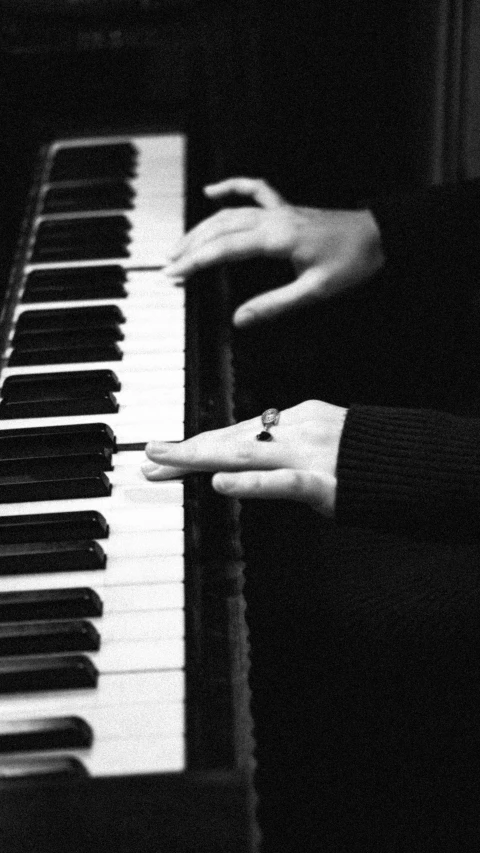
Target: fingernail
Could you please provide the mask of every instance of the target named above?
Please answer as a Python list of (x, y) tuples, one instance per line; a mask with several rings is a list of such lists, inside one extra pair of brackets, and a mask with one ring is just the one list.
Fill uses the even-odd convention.
[(234, 480), (227, 475), (222, 475), (216, 474), (212, 480), (212, 484), (214, 489), (218, 492), (224, 494), (228, 494), (234, 491)]
[(152, 462), (147, 462), (140, 465), (143, 474), (147, 477), (152, 474), (156, 473), (158, 469), (158, 465)]

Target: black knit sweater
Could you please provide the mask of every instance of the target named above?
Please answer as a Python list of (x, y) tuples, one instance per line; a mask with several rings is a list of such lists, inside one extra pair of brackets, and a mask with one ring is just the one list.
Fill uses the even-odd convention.
[[(391, 532), (411, 532), (420, 529), (450, 530), (468, 527), (473, 534), (480, 532), (480, 420), (432, 411), (352, 405), (348, 412), (341, 442), (337, 469), (338, 483), (335, 519), (342, 525), (361, 526)], [(452, 257), (470, 257), (470, 249), (480, 243), (480, 179), (463, 184), (431, 188), (420, 193), (372, 203), (371, 208), (380, 227), (387, 263), (409, 272), (416, 267), (420, 270), (432, 264), (451, 263)], [(480, 284), (477, 253), (472, 253), (472, 288)]]

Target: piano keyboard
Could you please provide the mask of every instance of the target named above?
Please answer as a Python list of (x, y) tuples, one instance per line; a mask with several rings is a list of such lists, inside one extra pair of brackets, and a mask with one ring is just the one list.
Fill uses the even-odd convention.
[(185, 308), (184, 291), (162, 275), (161, 268), (183, 231), (184, 203), (185, 140), (180, 133), (152, 136), (99, 138), (55, 143), (46, 154), (20, 261), (0, 383), (0, 778), (76, 773), (105, 776), (185, 770), (185, 708), (184, 531), (182, 483), (147, 483), (140, 471), (144, 444), (150, 439), (182, 440), (184, 433)]

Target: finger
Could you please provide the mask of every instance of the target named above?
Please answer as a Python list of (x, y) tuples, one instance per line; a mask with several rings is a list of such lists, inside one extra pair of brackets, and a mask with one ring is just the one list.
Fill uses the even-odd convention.
[(323, 291), (323, 282), (322, 277), (318, 270), (305, 272), (295, 281), (291, 283), (259, 295), (241, 305), (235, 312), (233, 316), (233, 323), (238, 327), (246, 327), (262, 321), (272, 319), (280, 315), (312, 303), (321, 298)]
[(190, 471), (173, 466), (161, 465), (151, 462), (146, 462), (141, 465), (142, 472), (148, 481), (162, 481), (181, 478), (187, 475)]
[(286, 204), (284, 198), (265, 181), (261, 179), (240, 177), (235, 177), (213, 184), (205, 186), (204, 191), (211, 198), (218, 199), (230, 194), (245, 196), (253, 199), (256, 203), (262, 207), (271, 209)]
[[(259, 231), (245, 231), (238, 233), (224, 234), (187, 252), (183, 256), (163, 270), (167, 275), (174, 277), (187, 277), (202, 269), (221, 263), (249, 259), (265, 253), (265, 235)], [(280, 250), (275, 254), (280, 257)]]
[(313, 472), (288, 469), (264, 470), (231, 473), (222, 471), (214, 475), (212, 482), (213, 488), (218, 492), (227, 496), (241, 499), (245, 498), (262, 499), (289, 499), (309, 504), (315, 509), (325, 515), (331, 515), (333, 510), (331, 497), (334, 486), (333, 478)]
[[(204, 433), (182, 442), (172, 443), (151, 441), (146, 448), (147, 458), (159, 466), (180, 469), (182, 473), (198, 471), (243, 471), (247, 470), (272, 469), (288, 465), (289, 450), (285, 443), (277, 439), (271, 442), (258, 442), (255, 437), (263, 429), (259, 417), (248, 428), (244, 423), (240, 431), (230, 428)], [(156, 476), (157, 472), (151, 471)]]
[(226, 208), (205, 219), (182, 237), (170, 255), (171, 260), (174, 261), (193, 248), (219, 236), (232, 232), (241, 231), (255, 227), (258, 221), (259, 212), (258, 208), (248, 207), (241, 208)]

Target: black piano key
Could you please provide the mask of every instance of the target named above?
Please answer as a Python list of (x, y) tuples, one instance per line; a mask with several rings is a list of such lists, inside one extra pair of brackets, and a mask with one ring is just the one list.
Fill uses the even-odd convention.
[(75, 541), (44, 543), (40, 542), (19, 544), (0, 544), (0, 576), (8, 575), (67, 572), (80, 571), (94, 571), (103, 570), (106, 565), (106, 556), (100, 544), (94, 540)]
[(0, 419), (17, 419), (39, 417), (56, 417), (78, 415), (114, 413), (119, 412), (119, 405), (114, 395), (109, 393), (97, 394), (85, 397), (79, 396), (73, 400), (70, 396), (65, 399), (59, 398), (52, 400), (44, 398), (23, 402), (11, 401), (4, 401), (0, 403)]
[(50, 183), (55, 181), (109, 178), (124, 178), (133, 177), (135, 173), (136, 149), (131, 143), (114, 143), (116, 144), (75, 147), (59, 149), (55, 154), (49, 176)]
[(121, 361), (124, 355), (117, 344), (108, 344), (102, 345), (101, 343), (97, 346), (74, 345), (69, 348), (49, 349), (51, 350), (37, 349), (22, 351), (13, 350), (8, 359), (9, 366), (30, 366), (48, 364), (59, 364)]
[(103, 602), (95, 591), (86, 587), (79, 587), (70, 589), (34, 590), (0, 593), (0, 623), (6, 623), (18, 621), (33, 621), (71, 619), (89, 617), (101, 617), (103, 612)]
[(0, 479), (0, 503), (10, 503), (34, 501), (59, 500), (110, 496), (112, 487), (105, 474), (101, 472), (93, 475), (59, 478), (33, 480), (29, 475), (4, 477)]
[(89, 748), (93, 742), (93, 731), (86, 721), (76, 716), (59, 717), (24, 719), (0, 720), (0, 753), (19, 752), (30, 752), (71, 748)]
[(98, 671), (90, 659), (84, 655), (41, 656), (12, 659), (0, 659), (0, 694), (4, 694), (20, 692), (33, 692), (47, 690), (55, 690), (89, 688), (96, 687), (98, 680)]
[(35, 311), (24, 311), (19, 315), (16, 325), (16, 331), (37, 331), (41, 332), (70, 331), (80, 330), (86, 327), (103, 328), (115, 327), (125, 322), (125, 317), (119, 307), (115, 305), (101, 305), (90, 307), (59, 309), (47, 309)]
[(37, 448), (23, 444), (24, 454), (18, 447), (8, 450), (1, 441), (0, 448), (4, 448), (6, 452), (0, 463), (4, 472), (16, 472), (18, 463), (24, 464), (27, 468), (30, 460), (39, 465), (48, 465), (50, 470), (57, 465), (67, 467), (67, 460), (69, 460), (68, 470), (78, 470), (83, 460), (87, 461), (91, 471), (108, 470), (113, 470), (112, 458), (113, 454), (110, 447), (87, 448), (79, 447), (74, 444), (70, 447), (62, 445), (54, 448), (42, 447)]
[(48, 256), (52, 258), (55, 253), (66, 255), (80, 253), (78, 260), (88, 260), (87, 253), (91, 253), (93, 257), (100, 256), (102, 250), (109, 253), (111, 257), (115, 257), (114, 252), (126, 251), (131, 241), (128, 235), (123, 233), (115, 234), (92, 233), (90, 234), (65, 234), (48, 240), (36, 241), (33, 248), (34, 257)]
[[(72, 341), (72, 335), (70, 331), (58, 331), (48, 332), (33, 330), (19, 330), (15, 334), (10, 345), (16, 350), (20, 351), (43, 348), (48, 349), (68, 348)], [(92, 346), (96, 343), (108, 344), (124, 340), (124, 334), (121, 330), (120, 325), (112, 325), (105, 328), (83, 328), (76, 331), (75, 336), (75, 344), (88, 346)]]
[(125, 271), (119, 265), (110, 265), (93, 267), (45, 270), (33, 270), (26, 278), (21, 302), (46, 302), (59, 300), (121, 298), (125, 298), (127, 294), (125, 289), (126, 275)]
[(102, 450), (106, 448), (116, 452), (116, 441), (113, 431), (108, 425), (100, 423), (59, 426), (58, 425), (0, 430), (0, 459), (19, 458), (26, 456), (33, 458), (49, 455), (54, 456), (75, 454)]
[(109, 534), (108, 522), (100, 512), (92, 510), (52, 513), (43, 513), (35, 515), (0, 516), (0, 544), (19, 544), (29, 542), (57, 542), (61, 541), (99, 539), (107, 538)]
[(122, 259), (126, 259), (130, 257), (130, 253), (124, 244), (106, 247), (100, 246), (82, 248), (77, 246), (64, 248), (65, 247), (56, 247), (34, 250), (31, 257), (31, 262), (36, 263), (54, 263), (84, 260), (86, 261)]
[(36, 239), (40, 241), (44, 239), (55, 239), (59, 236), (76, 234), (80, 236), (89, 234), (96, 235), (121, 234), (132, 229), (132, 225), (127, 216), (120, 214), (115, 215), (73, 217), (41, 219), (36, 231)]
[(37, 479), (53, 477), (60, 478), (72, 476), (96, 474), (101, 471), (112, 470), (111, 456), (104, 452), (100, 451), (92, 453), (51, 457), (36, 457), (12, 459), (5, 460), (0, 458), (0, 482), (3, 477), (28, 476)]
[(114, 392), (121, 390), (121, 384), (115, 373), (111, 369), (93, 370), (37, 374), (15, 375), (6, 378), (1, 389), (2, 398), (4, 401), (21, 402), (46, 398), (50, 400), (71, 398), (75, 399), (80, 395), (85, 397), (85, 391), (93, 395), (100, 393)]
[(43, 781), (51, 780), (56, 782), (79, 777), (88, 777), (88, 772), (80, 760), (74, 757), (51, 757), (28, 759), (3, 760), (0, 764), (0, 789), (9, 790), (12, 786), (33, 785), (38, 786)]
[(39, 622), (11, 623), (0, 625), (0, 656), (13, 657), (74, 652), (98, 651), (100, 647), (100, 637), (94, 626), (86, 620), (69, 620), (61, 622)]
[(117, 241), (107, 245), (103, 243), (95, 245), (92, 244), (81, 246), (77, 244), (73, 245), (63, 246), (54, 245), (45, 247), (35, 247), (31, 255), (30, 262), (35, 263), (50, 263), (73, 262), (81, 260), (88, 261), (123, 259), (131, 257), (125, 241)]
[(49, 186), (42, 200), (42, 213), (71, 213), (81, 211), (131, 209), (133, 205), (134, 191), (126, 181), (99, 181), (94, 183), (64, 186)]
[(127, 245), (130, 239), (129, 232), (132, 226), (124, 216), (121, 221), (113, 217), (97, 217), (96, 220), (69, 219), (59, 220), (43, 220), (37, 230), (34, 240), (34, 246), (35, 252), (58, 249), (62, 250), (79, 248), (84, 249), (91, 247), (110, 247)]

